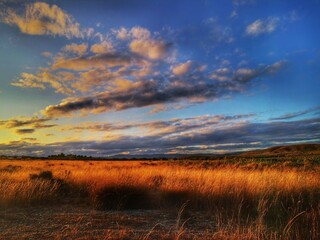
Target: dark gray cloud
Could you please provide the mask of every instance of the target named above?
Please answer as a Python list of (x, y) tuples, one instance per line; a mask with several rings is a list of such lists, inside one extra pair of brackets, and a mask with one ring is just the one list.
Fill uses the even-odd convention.
[(160, 86), (156, 81), (144, 81), (138, 89), (131, 89), (125, 92), (111, 92), (98, 94), (94, 96), (78, 98), (66, 100), (59, 104), (55, 105), (51, 105), (46, 108), (44, 112), (45, 115), (50, 117), (67, 115), (74, 112), (81, 110), (89, 112), (96, 109), (100, 112), (119, 111), (131, 108), (142, 107), (165, 103), (170, 103), (189, 98), (196, 97), (201, 97), (214, 99), (218, 97), (240, 91), (237, 84), (231, 83), (199, 83), (197, 86), (193, 85), (185, 84), (178, 86), (173, 83), (165, 87)]
[(320, 111), (320, 106), (318, 106), (316, 107), (310, 108), (303, 111), (288, 113), (289, 114), (285, 114), (281, 116), (273, 118), (270, 118), (270, 120), (285, 120), (294, 118), (305, 115), (309, 113), (316, 112), (314, 113), (319, 113)]
[(131, 154), (149, 154), (174, 152), (181, 153), (213, 153), (221, 151), (236, 151), (247, 148), (251, 149), (268, 147), (276, 145), (280, 145), (305, 142), (316, 142), (320, 143), (320, 118), (309, 119), (293, 121), (271, 122), (259, 123), (246, 121), (233, 124), (218, 128), (213, 127), (204, 131), (194, 131), (183, 134), (174, 135), (169, 133), (168, 134), (147, 136), (142, 137), (136, 136), (123, 136), (116, 140), (104, 141), (86, 141), (60, 142), (49, 144), (29, 143), (21, 141), (13, 142), (6, 144), (0, 144), (0, 154), (17, 154), (21, 155), (26, 154), (40, 155), (55, 154), (60, 152), (101, 156), (120, 154), (127, 151)]
[(29, 128), (27, 129), (17, 129), (16, 132), (18, 134), (30, 134), (34, 132), (36, 130), (34, 129)]
[(1, 120), (0, 122), (0, 126), (3, 126), (7, 128), (11, 128), (28, 127), (37, 128), (35, 129), (44, 128), (50, 128), (56, 126), (55, 124), (46, 124), (44, 123), (53, 120), (50, 118), (41, 118), (35, 117), (29, 118), (25, 117), (23, 118), (14, 118), (6, 120)]
[[(223, 129), (215, 130), (211, 132), (192, 134), (192, 139), (196, 143), (205, 145), (215, 143), (225, 144), (230, 143), (248, 143), (261, 142), (265, 146), (272, 145), (278, 143), (284, 143), (299, 141), (307, 141), (309, 140), (320, 141), (320, 122), (318, 118), (288, 122), (253, 123), (243, 123)], [(176, 140), (178, 144), (185, 145), (191, 140), (191, 138), (183, 136)]]
[(33, 141), (31, 142), (37, 141), (37, 138), (32, 138), (24, 137), (26, 138), (21, 138), (21, 141)]
[(140, 128), (148, 130), (148, 135), (154, 135), (158, 137), (165, 136), (172, 134), (179, 134), (188, 132), (193, 131), (197, 129), (205, 129), (215, 127), (220, 127), (231, 122), (236, 122), (244, 119), (248, 119), (256, 115), (254, 114), (241, 114), (237, 115), (216, 115), (212, 116), (208, 115), (179, 119), (162, 120), (147, 122), (139, 122), (141, 123), (134, 122), (125, 124), (113, 123), (104, 123), (88, 122), (81, 124), (77, 126), (67, 127), (62, 130), (81, 131), (89, 130), (92, 131), (99, 131), (106, 132), (122, 130), (128, 130), (134, 128)]
[(261, 76), (268, 74), (272, 74), (276, 73), (284, 67), (287, 63), (287, 61), (283, 60), (267, 66), (263, 66), (256, 69), (241, 68), (236, 71), (233, 77), (234, 80), (242, 82), (246, 82), (258, 77)]

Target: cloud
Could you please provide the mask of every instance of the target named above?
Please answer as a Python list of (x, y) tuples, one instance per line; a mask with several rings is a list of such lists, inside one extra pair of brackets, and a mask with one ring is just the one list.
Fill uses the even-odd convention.
[(245, 91), (246, 88), (250, 81), (258, 77), (273, 74), (281, 69), (285, 65), (285, 61), (281, 61), (255, 70), (242, 69), (238, 70), (231, 80), (227, 82), (213, 81), (209, 78), (204, 76), (202, 71), (192, 75), (187, 79), (180, 80), (173, 77), (168, 77), (167, 83), (162, 82), (155, 79), (149, 79), (132, 82), (126, 80), (122, 81), (117, 80), (114, 84), (126, 82), (126, 88), (117, 87), (112, 89), (112, 91), (99, 92), (91, 96), (67, 98), (57, 105), (50, 105), (43, 110), (43, 114), (49, 117), (67, 116), (78, 111), (85, 113), (98, 113), (112, 111), (119, 111), (131, 108), (150, 106), (160, 104), (184, 101), (192, 101), (192, 99), (200, 99), (208, 101), (216, 99)]
[[(199, 128), (195, 131), (194, 128), (206, 121), (210, 121), (210, 116), (205, 119), (182, 119), (170, 120), (169, 123), (164, 122), (152, 123), (156, 128), (160, 126), (164, 129), (169, 125), (170, 132), (161, 131), (157, 134), (153, 134), (144, 136), (123, 136), (116, 139), (101, 141), (80, 141), (58, 142), (49, 144), (31, 143), (16, 141), (5, 144), (0, 144), (0, 154), (7, 155), (48, 155), (62, 152), (100, 156), (119, 154), (124, 151), (129, 152), (129, 154), (153, 154), (176, 153), (213, 153), (237, 151), (247, 149), (263, 148), (277, 145), (281, 145), (305, 142), (312, 142), (319, 143), (320, 135), (320, 118), (315, 118), (293, 121), (271, 122), (259, 122), (230, 120), (225, 122), (216, 123), (212, 119), (212, 124), (208, 123), (203, 129)], [(188, 130), (173, 134), (170, 127), (178, 129), (186, 129), (190, 126), (190, 132)]]
[(100, 43), (93, 44), (90, 49), (92, 53), (99, 54), (108, 53), (113, 51), (113, 47), (111, 42), (105, 40)]
[(1, 17), (1, 21), (7, 24), (17, 26), (21, 32), (32, 35), (45, 35), (60, 36), (64, 36), (70, 39), (74, 37), (81, 38), (84, 36), (83, 32), (81, 31), (80, 26), (69, 14), (65, 12), (56, 5), (50, 5), (46, 3), (40, 2), (34, 2), (26, 5), (24, 9), (20, 12), (16, 10), (8, 8), (2, 11)]
[(66, 77), (68, 77), (69, 76), (63, 73), (58, 75), (56, 75), (52, 73), (47, 69), (42, 69), (42, 71), (35, 74), (27, 73), (24, 72), (20, 74), (20, 78), (19, 78), (15, 81), (11, 83), (11, 85), (24, 88), (33, 88), (46, 89), (46, 84), (49, 84), (52, 88), (56, 89), (56, 92), (61, 93), (68, 95), (74, 93), (74, 90), (70, 88), (66, 82)]
[(88, 46), (88, 45), (84, 43), (80, 44), (73, 43), (71, 44), (66, 45), (63, 49), (63, 51), (76, 54), (76, 55), (80, 56), (86, 53)]
[(4, 126), (4, 127), (9, 129), (13, 128), (26, 127), (31, 127), (36, 129), (43, 128), (50, 128), (56, 126), (55, 124), (46, 124), (46, 122), (53, 120), (49, 118), (42, 118), (34, 117), (30, 118), (26, 117), (21, 117), (19, 118), (13, 118), (6, 120), (1, 120), (0, 122), (0, 126)]
[(136, 26), (129, 29), (122, 27), (118, 29), (112, 29), (112, 32), (118, 39), (122, 40), (126, 40), (134, 38), (135, 39), (139, 39), (141, 40), (146, 39), (150, 39), (152, 34), (151, 33), (148, 29), (138, 26)]
[(75, 96), (80, 95), (85, 92), (100, 92), (109, 91), (115, 87), (129, 79), (133, 82), (141, 80), (152, 75), (159, 75), (160, 71), (152, 71), (152, 66), (164, 67), (163, 58), (167, 55), (169, 47), (164, 41), (153, 39), (151, 32), (147, 29), (140, 27), (134, 27), (128, 31), (129, 36), (125, 45), (118, 44), (113, 42), (114, 36), (103, 37), (97, 42), (91, 45), (89, 52), (88, 49), (88, 43), (75, 43), (69, 44), (62, 48), (62, 51), (58, 52), (55, 56), (51, 56), (51, 61), (46, 68), (40, 67), (36, 73), (29, 73), (25, 72), (21, 73), (19, 78), (12, 82), (13, 86), (25, 88), (31, 88), (46, 89), (48, 86), (54, 88), (56, 92), (71, 96)]
[(139, 26), (135, 26), (130, 29), (123, 28), (117, 29), (113, 29), (112, 32), (118, 39), (130, 41), (129, 44), (129, 48), (131, 52), (152, 60), (156, 60), (164, 58), (168, 53), (170, 49), (172, 44), (166, 42), (162, 40), (158, 40), (153, 38), (151, 32), (147, 29)]
[[(51, 57), (51, 61), (46, 68), (40, 68), (34, 73), (23, 72), (11, 85), (19, 87), (45, 89), (49, 87), (53, 88), (56, 92), (71, 96), (60, 101), (60, 103), (49, 105), (42, 111), (44, 115), (49, 117), (64, 116), (70, 116), (76, 113), (85, 114), (118, 111), (132, 108), (154, 106), (157, 110), (166, 109), (166, 104), (184, 103), (184, 105), (193, 104), (220, 99), (244, 92), (249, 88), (251, 81), (257, 78), (273, 74), (278, 71), (285, 65), (285, 61), (280, 61), (270, 65), (261, 65), (256, 68), (246, 68), (232, 69), (231, 65), (213, 70), (206, 65), (190, 60), (179, 64), (169, 59), (172, 47), (168, 40), (161, 39), (158, 33), (153, 33), (145, 28), (136, 26), (130, 29), (121, 28), (100, 39), (89, 47), (87, 43), (75, 43), (67, 45), (57, 54)], [(210, 19), (203, 24), (216, 36), (220, 36), (223, 31), (229, 39), (230, 35), (228, 29), (222, 28), (214, 19)], [(124, 41), (115, 40), (120, 38)]]
[(192, 65), (192, 61), (188, 60), (187, 62), (180, 64), (172, 68), (172, 72), (176, 75), (183, 75), (187, 73), (191, 70)]
[(41, 53), (41, 55), (47, 58), (51, 57), (52, 55), (52, 53), (48, 51), (45, 51)]
[(161, 87), (156, 81), (151, 80), (136, 83), (134, 88), (128, 89), (124, 91), (101, 93), (96, 95), (87, 97), (71, 98), (63, 100), (60, 104), (48, 106), (43, 112), (46, 116), (60, 116), (69, 115), (78, 111), (94, 113), (98, 113), (112, 111), (118, 111), (136, 107), (142, 107), (149, 106), (161, 103), (167, 103), (176, 101), (190, 97), (203, 96), (209, 98), (209, 97), (213, 98), (218, 97), (218, 91), (223, 91), (218, 85), (204, 83), (196, 85), (184, 84), (183, 82), (177, 83), (173, 83), (165, 87)]
[(37, 141), (37, 138), (21, 138), (21, 141), (33, 141), (31, 142)]
[(140, 61), (140, 59), (136, 57), (131, 56), (131, 55), (111, 53), (105, 53), (103, 54), (98, 54), (98, 55), (82, 57), (72, 58), (65, 59), (65, 58), (58, 59), (52, 66), (53, 71), (54, 70), (61, 69), (65, 69), (70, 70), (79, 71), (96, 68), (114, 67), (121, 66), (127, 66), (133, 64), (133, 62)]
[[(87, 50), (87, 44), (71, 44), (64, 47), (62, 52), (57, 54), (47, 68), (39, 68), (38, 73), (22, 73), (18, 79), (11, 84), (20, 87), (45, 89), (50, 85), (56, 92), (71, 96), (54, 105), (49, 106), (42, 112), (47, 116), (67, 116), (79, 111), (84, 114), (91, 113), (98, 113), (112, 111), (119, 111), (131, 108), (161, 105), (175, 103), (184, 101), (189, 104), (193, 104), (217, 99), (246, 91), (251, 81), (260, 76), (264, 76), (276, 73), (285, 65), (286, 61), (279, 61), (270, 65), (262, 65), (257, 68), (239, 68), (232, 71), (231, 67), (215, 69), (210, 75), (206, 65), (202, 65), (190, 60), (186, 62), (173, 66), (162, 60), (166, 51), (160, 51), (156, 46), (156, 50), (140, 48), (137, 53), (116, 49), (104, 49), (111, 47), (104, 41), (91, 47), (91, 52), (84, 54)], [(151, 38), (151, 33), (146, 29), (135, 27), (130, 30), (129, 49), (137, 40), (143, 43), (154, 42), (160, 42)], [(65, 53), (75, 53), (82, 56), (71, 56)]]
[(230, 14), (229, 16), (230, 18), (234, 18), (238, 16), (238, 12), (235, 10), (233, 10)]
[(171, 46), (171, 44), (166, 43), (162, 41), (158, 41), (150, 39), (140, 39), (138, 40), (133, 40), (130, 44), (130, 48), (132, 52), (148, 58), (154, 60), (164, 58), (167, 54)]
[(45, 89), (45, 85), (43, 83), (40, 79), (40, 78), (32, 74), (23, 72), (25, 73), (21, 73), (20, 77), (22, 78), (16, 80), (15, 82), (11, 83), (11, 85), (23, 88), (36, 88)]
[(285, 120), (294, 118), (299, 117), (305, 115), (309, 113), (315, 112), (319, 114), (320, 112), (319, 113), (320, 109), (320, 106), (318, 106), (316, 107), (310, 108), (303, 111), (288, 113), (278, 117), (272, 118), (269, 119), (272, 120)]
[(244, 82), (250, 81), (252, 79), (265, 74), (275, 74), (286, 66), (287, 62), (286, 60), (283, 60), (279, 61), (267, 66), (263, 66), (259, 68), (255, 69), (245, 68), (240, 68), (236, 70), (234, 75), (233, 79), (237, 81)]
[(233, 71), (229, 68), (218, 68), (220, 69), (216, 69), (212, 74), (211, 72), (210, 78), (213, 79), (220, 81), (227, 81), (231, 80), (233, 73)]
[(286, 66), (287, 62), (286, 60), (282, 60), (266, 66), (261, 66), (255, 69), (251, 68), (239, 68), (235, 70), (233, 70), (230, 68), (219, 68), (213, 71), (209, 76), (212, 80), (213, 79), (223, 82), (221, 81), (235, 81), (244, 83), (260, 76), (271, 74), (275, 74)]
[(30, 134), (34, 132), (36, 130), (34, 129), (17, 129), (16, 132), (18, 134)]
[(109, 69), (89, 69), (91, 70), (80, 72), (77, 76), (73, 77), (78, 80), (72, 84), (72, 87), (82, 92), (89, 92), (96, 87), (103, 88), (107, 85), (114, 79), (120, 77), (121, 75), (118, 70), (114, 72), (107, 70)]
[(25, 88), (32, 88), (45, 89), (51, 86), (56, 92), (71, 96), (76, 96), (86, 92), (104, 92), (119, 89), (120, 86), (128, 85), (128, 79), (133, 82), (139, 82), (147, 78), (152, 78), (156, 75), (160, 75), (160, 71), (152, 71), (151, 67), (157, 65), (159, 68), (164, 66), (163, 59), (167, 54), (170, 47), (164, 41), (154, 39), (150, 31), (141, 27), (134, 27), (128, 30), (128, 38), (125, 45), (117, 44), (113, 45), (112, 41), (114, 36), (103, 37), (99, 42), (92, 44), (88, 53), (88, 43), (74, 43), (66, 45), (63, 49), (54, 56), (44, 54), (51, 57), (51, 61), (46, 68), (40, 67), (37, 72), (33, 73), (23, 72), (18, 79), (11, 83), (14, 86)]
[(275, 31), (279, 23), (280, 19), (277, 17), (270, 17), (264, 20), (259, 19), (253, 22), (246, 27), (246, 34), (252, 36), (258, 36), (258, 35), (271, 33)]
[[(39, 71), (35, 73), (21, 73), (19, 78), (12, 82), (11, 85), (24, 88), (34, 88), (45, 89), (49, 86), (56, 90), (56, 92), (65, 94), (66, 95), (76, 95), (78, 91), (82, 92), (99, 91), (104, 91), (112, 89), (123, 79), (130, 78), (130, 79), (139, 81), (139, 79), (143, 78), (152, 73), (150, 68), (153, 65), (141, 57), (131, 53), (110, 52), (91, 55), (87, 54), (80, 56), (72, 56), (66, 55), (64, 49), (64, 52), (53, 58), (53, 61), (48, 68), (39, 68)], [(79, 45), (68, 45), (67, 51), (78, 52), (80, 55), (85, 49), (85, 44), (83, 49), (78, 49)], [(99, 47), (93, 51), (100, 51), (99, 46)]]
[(123, 40), (127, 40), (130, 36), (130, 32), (128, 31), (129, 30), (123, 27), (119, 28), (121, 29), (113, 29), (113, 33), (115, 34), (117, 38)]
[[(79, 131), (83, 131), (87, 130), (92, 131), (100, 131), (104, 132), (119, 131), (126, 131), (130, 129), (137, 128), (142, 130), (141, 136), (145, 134), (150, 135), (162, 136), (167, 135), (167, 136), (172, 134), (177, 135), (183, 133), (194, 131), (196, 129), (200, 129), (205, 130), (213, 127), (217, 128), (228, 124), (232, 122), (240, 121), (243, 119), (248, 119), (256, 115), (254, 114), (240, 114), (238, 115), (208, 115), (185, 118), (175, 118), (168, 120), (162, 120), (147, 122), (140, 122), (118, 123), (106, 123), (88, 122), (80, 124), (77, 126), (73, 126), (64, 128), (64, 130), (72, 131), (76, 130)], [(147, 132), (142, 131), (147, 130)]]
[(146, 39), (144, 40), (150, 39), (151, 35), (150, 31), (148, 29), (144, 28), (137, 26), (139, 27), (133, 27), (130, 32), (133, 38), (140, 39)]

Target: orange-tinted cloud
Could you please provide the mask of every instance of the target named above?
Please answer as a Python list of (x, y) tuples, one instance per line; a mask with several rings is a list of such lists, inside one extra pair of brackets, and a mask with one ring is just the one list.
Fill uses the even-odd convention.
[(92, 45), (90, 50), (92, 50), (90, 51), (96, 54), (101, 54), (111, 52), (113, 51), (113, 47), (111, 42), (106, 40), (102, 41), (101, 43), (97, 43)]
[(187, 73), (191, 70), (192, 64), (192, 60), (191, 62), (190, 60), (186, 62), (178, 65), (172, 68), (172, 72), (176, 75), (183, 75)]
[(154, 60), (159, 59), (165, 57), (170, 47), (170, 44), (166, 44), (166, 43), (162, 41), (158, 41), (150, 39), (141, 39), (137, 40), (133, 40), (130, 44), (130, 47), (131, 51), (140, 55)]
[(80, 25), (69, 14), (65, 12), (56, 5), (50, 5), (46, 3), (40, 2), (33, 3), (27, 4), (23, 12), (19, 12), (12, 9), (6, 9), (2, 14), (1, 21), (10, 25), (14, 25), (18, 27), (21, 32), (32, 35), (53, 35), (64, 36), (68, 38), (76, 37), (79, 38), (83, 37), (84, 35), (80, 28)]
[(49, 118), (42, 118), (34, 117), (30, 118), (26, 117), (19, 117), (17, 118), (13, 118), (6, 120), (1, 120), (0, 122), (0, 126), (4, 126), (6, 128), (10, 128), (8, 129), (15, 128), (23, 127), (38, 128), (50, 128), (56, 126), (55, 124), (46, 124), (46, 122), (53, 120)]
[(43, 89), (47, 88), (45, 84), (48, 84), (55, 89), (56, 89), (56, 92), (62, 93), (68, 95), (73, 94), (74, 90), (69, 87), (65, 81), (65, 77), (66, 79), (71, 76), (69, 75), (71, 74), (64, 74), (64, 73), (56, 75), (47, 70), (42, 70), (44, 71), (34, 74), (26, 73), (22, 73), (20, 74), (20, 78), (15, 81), (16, 82), (11, 83), (11, 85), (24, 88), (38, 88)]
[(79, 56), (83, 55), (83, 54), (87, 51), (88, 45), (84, 43), (80, 44), (73, 43), (71, 44), (66, 45), (63, 49), (66, 53), (67, 52), (73, 53)]
[(24, 72), (20, 74), (20, 78), (15, 81), (16, 82), (11, 83), (11, 85), (24, 88), (36, 88), (45, 89), (45, 85), (44, 84), (36, 75)]
[(88, 57), (84, 57), (70, 58), (67, 59), (63, 58), (60, 59), (52, 65), (52, 69), (56, 70), (59, 69), (67, 69), (77, 71), (90, 69), (97, 68), (113, 67), (120, 66), (127, 66), (131, 64), (135, 59), (128, 55), (123, 55), (110, 53), (106, 53), (104, 54), (96, 55)]

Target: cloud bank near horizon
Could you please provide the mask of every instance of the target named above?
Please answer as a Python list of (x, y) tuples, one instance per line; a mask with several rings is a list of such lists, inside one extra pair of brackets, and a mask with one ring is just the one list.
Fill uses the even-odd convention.
[[(47, 144), (42, 144), (33, 140), (29, 141), (23, 139), (5, 144), (0, 144), (0, 153), (7, 155), (23, 155), (46, 156), (63, 152), (67, 154), (81, 154), (95, 156), (110, 156), (119, 154), (128, 155), (168, 154), (223, 153), (264, 148), (276, 145), (283, 145), (304, 142), (319, 142), (320, 136), (320, 118), (312, 118), (293, 121), (255, 122), (252, 118), (255, 114), (248, 114), (244, 115), (224, 116), (202, 116), (184, 119), (173, 119), (169, 121), (157, 121), (141, 123), (116, 124), (108, 123), (86, 123), (75, 126), (64, 126), (61, 131), (79, 131), (83, 133), (86, 131), (93, 132), (97, 131), (107, 133), (120, 131), (116, 137), (108, 140), (55, 142)], [(137, 136), (136, 134), (130, 135), (126, 135), (126, 130), (135, 128), (143, 129), (144, 134)]]

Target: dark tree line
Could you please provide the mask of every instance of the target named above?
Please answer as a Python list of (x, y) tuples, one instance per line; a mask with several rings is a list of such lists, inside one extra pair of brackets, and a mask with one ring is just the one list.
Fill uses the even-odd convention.
[(90, 160), (95, 159), (91, 156), (79, 155), (72, 154), (68, 154), (60, 153), (61, 154), (54, 155), (50, 155), (46, 158), (48, 159), (52, 159), (67, 160)]

